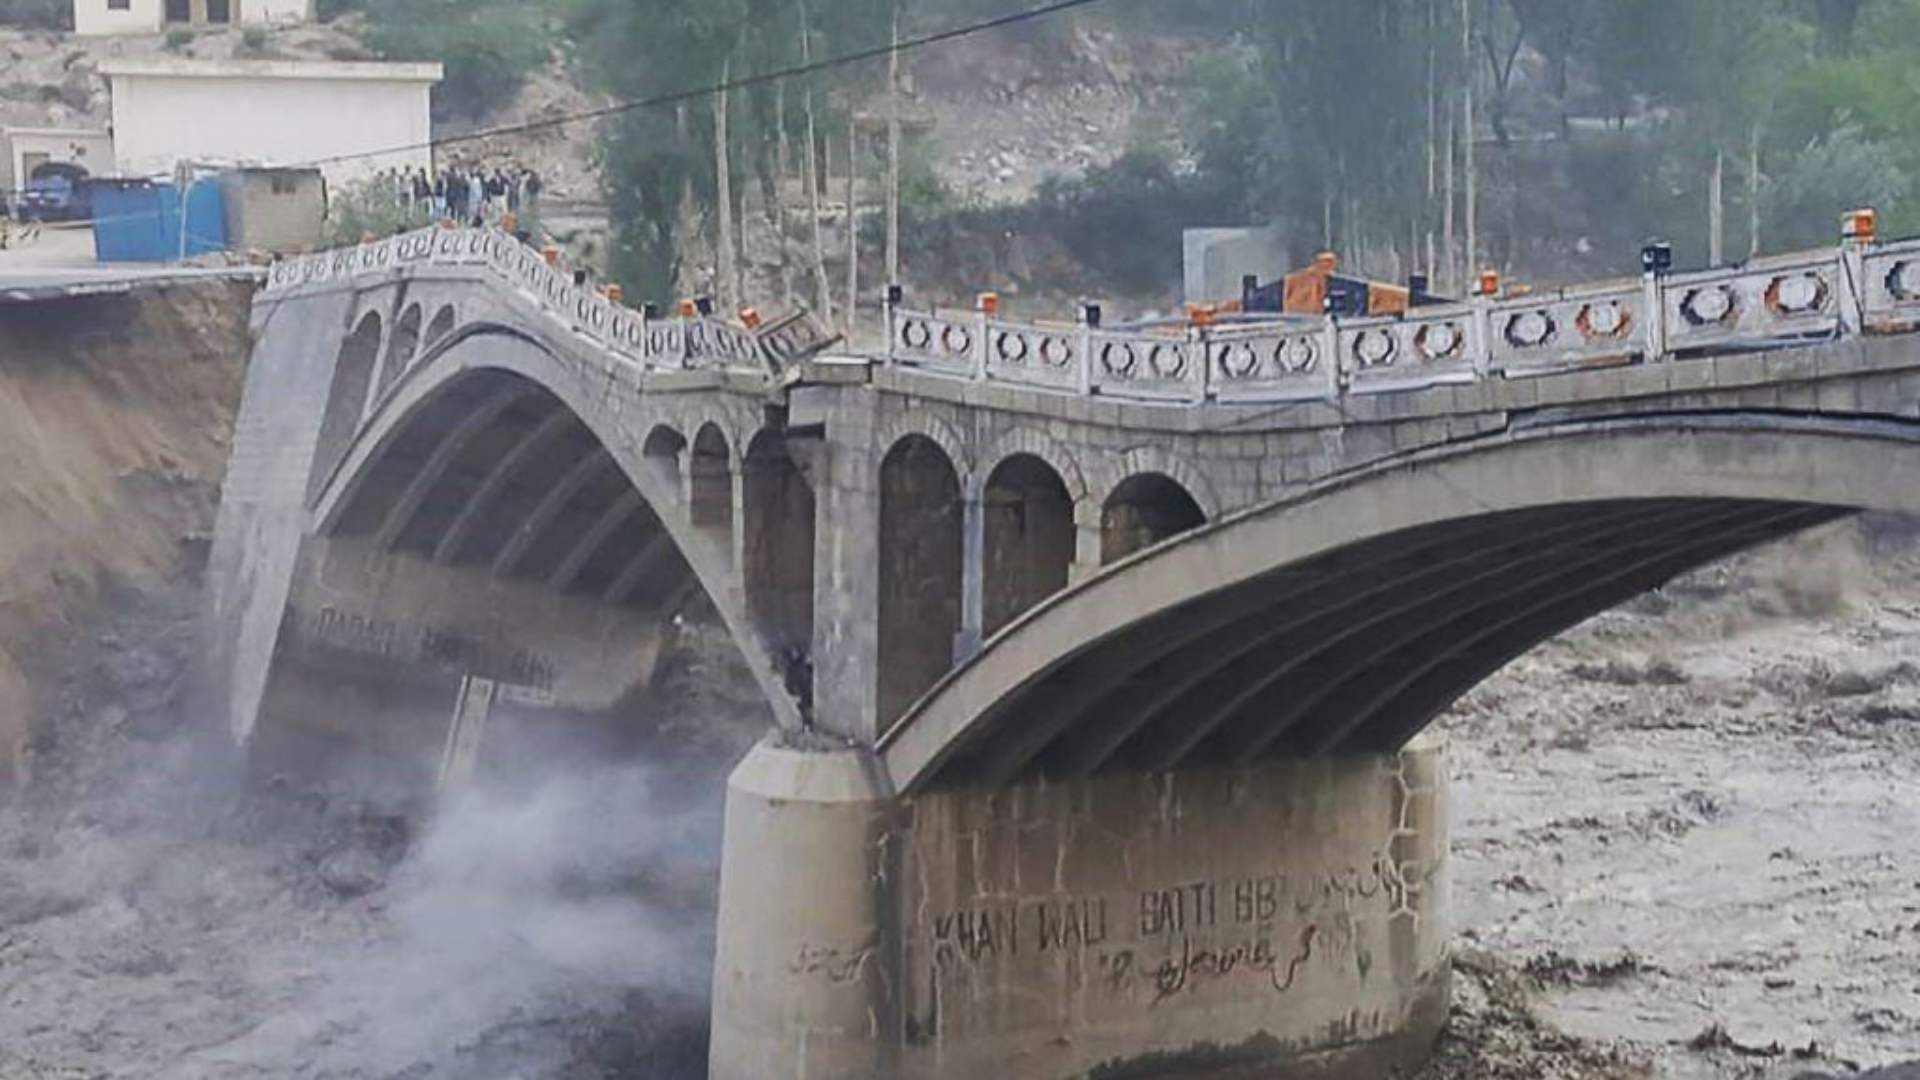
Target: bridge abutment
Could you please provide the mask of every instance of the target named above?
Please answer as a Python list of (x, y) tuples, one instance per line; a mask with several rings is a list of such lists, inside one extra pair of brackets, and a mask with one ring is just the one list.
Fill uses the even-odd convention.
[(1448, 1010), (1447, 812), (1444, 749), (1425, 743), (1400, 753), (1153, 774), (1120, 772), (1081, 780), (894, 796), (879, 762), (863, 750), (807, 751), (772, 739), (737, 769), (729, 788), (714, 998), (713, 1077), (1253, 1076), (1373, 1079), (1425, 1058)]

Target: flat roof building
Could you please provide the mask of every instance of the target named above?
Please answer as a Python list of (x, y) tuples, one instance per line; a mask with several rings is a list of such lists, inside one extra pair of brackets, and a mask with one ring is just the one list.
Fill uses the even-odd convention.
[(0, 157), (0, 189), (15, 191), (25, 186), (37, 168), (49, 164), (75, 165), (90, 174), (110, 173), (114, 167), (113, 141), (109, 132), (84, 129), (20, 127), (9, 126), (0, 129), (0, 143), (4, 143), (5, 151)]
[(386, 169), (430, 166), (430, 90), (444, 76), (441, 64), (159, 59), (109, 59), (98, 68), (109, 84), (117, 171), (126, 176), (170, 175), (179, 163), (286, 167), (316, 164), (335, 187)]
[(154, 34), (175, 27), (215, 28), (232, 25), (261, 26), (288, 25), (310, 22), (315, 18), (315, 0), (73, 0), (74, 31), (81, 35)]

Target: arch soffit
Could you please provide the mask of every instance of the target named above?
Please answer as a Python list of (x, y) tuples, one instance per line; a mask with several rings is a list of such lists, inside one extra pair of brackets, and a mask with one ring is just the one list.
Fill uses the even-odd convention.
[[(783, 728), (796, 729), (802, 723), (797, 707), (776, 679), (771, 656), (740, 611), (732, 609), (729, 562), (717, 545), (684, 519), (684, 508), (673, 492), (664, 490), (656, 474), (647, 467), (642, 450), (642, 437), (614, 425), (618, 418), (595, 406), (600, 396), (571, 376), (569, 365), (542, 344), (506, 327), (476, 327), (434, 354), (449, 361), (425, 366), (393, 394), (379, 415), (363, 429), (323, 492), (310, 517), (310, 529), (321, 532), (335, 520), (383, 452), (440, 390), (455, 380), (478, 371), (498, 371), (522, 376), (553, 395), (607, 448), (625, 476), (652, 509), (718, 609)], [(476, 346), (484, 336), (485, 349), (472, 348), (473, 356), (446, 356), (462, 346)]]
[(1330, 479), (1285, 498), (1233, 513), (1165, 545), (1143, 551), (1042, 602), (1006, 629), (985, 650), (953, 671), (880, 738), (879, 747), (898, 790), (906, 791), (928, 776), (995, 703), (1118, 630), (1209, 592), (1245, 584), (1266, 572), (1372, 536), (1465, 516), (1559, 503), (1628, 498), (1738, 498), (1911, 512), (1920, 510), (1920, 491), (1902, 479), (1920, 474), (1920, 432), (1862, 431), (1870, 425), (1814, 421), (1788, 427), (1776, 417), (1734, 417), (1704, 426), (1698, 417), (1667, 417), (1629, 424), (1593, 423), (1501, 433), (1485, 439), (1388, 459)]

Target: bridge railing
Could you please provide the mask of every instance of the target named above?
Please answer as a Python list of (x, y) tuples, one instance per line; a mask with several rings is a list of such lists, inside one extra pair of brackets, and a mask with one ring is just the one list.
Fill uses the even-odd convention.
[(1837, 249), (1763, 257), (1735, 266), (1590, 284), (1523, 295), (1416, 308), (1401, 316), (1354, 319), (1308, 318), (1128, 329), (1008, 321), (979, 312), (935, 312), (888, 306), (886, 362), (958, 377), (1146, 401), (1279, 402), (1409, 390), (1495, 378), (1514, 379), (1587, 368), (1663, 362), (1716, 352), (1761, 349), (1864, 333), (1920, 330), (1920, 239), (1880, 245), (1849, 243)]
[(427, 228), (347, 248), (284, 259), (270, 267), (265, 288), (270, 294), (318, 284), (377, 277), (424, 266), (478, 267), (528, 298), (547, 315), (603, 350), (650, 370), (745, 369), (775, 373), (831, 345), (835, 338), (802, 310), (753, 329), (708, 316), (652, 318), (579, 283), (538, 250), (499, 230)]

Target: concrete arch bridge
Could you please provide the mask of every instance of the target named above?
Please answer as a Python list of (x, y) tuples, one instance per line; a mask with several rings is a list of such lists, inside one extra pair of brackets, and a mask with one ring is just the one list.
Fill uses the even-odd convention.
[(254, 310), (256, 344), (216, 536), (206, 686), (210, 704), (257, 756), (331, 766), (359, 780), (427, 786), (469, 757), (493, 707), (611, 716), (646, 683), (678, 613), (710, 603), (765, 691), (771, 733), (730, 784), (715, 987), (714, 1076), (1378, 1075), (1423, 1056), (1447, 1010), (1444, 750), (1415, 736), (1458, 696), (1534, 644), (1696, 565), (1867, 508), (1920, 510), (1920, 244), (1853, 245), (1726, 268), (1420, 310), (1408, 317), (1127, 331), (888, 308), (885, 351), (852, 356), (803, 313), (752, 328), (709, 317), (651, 319), (584, 290), (509, 237), (445, 229), (276, 264)]

